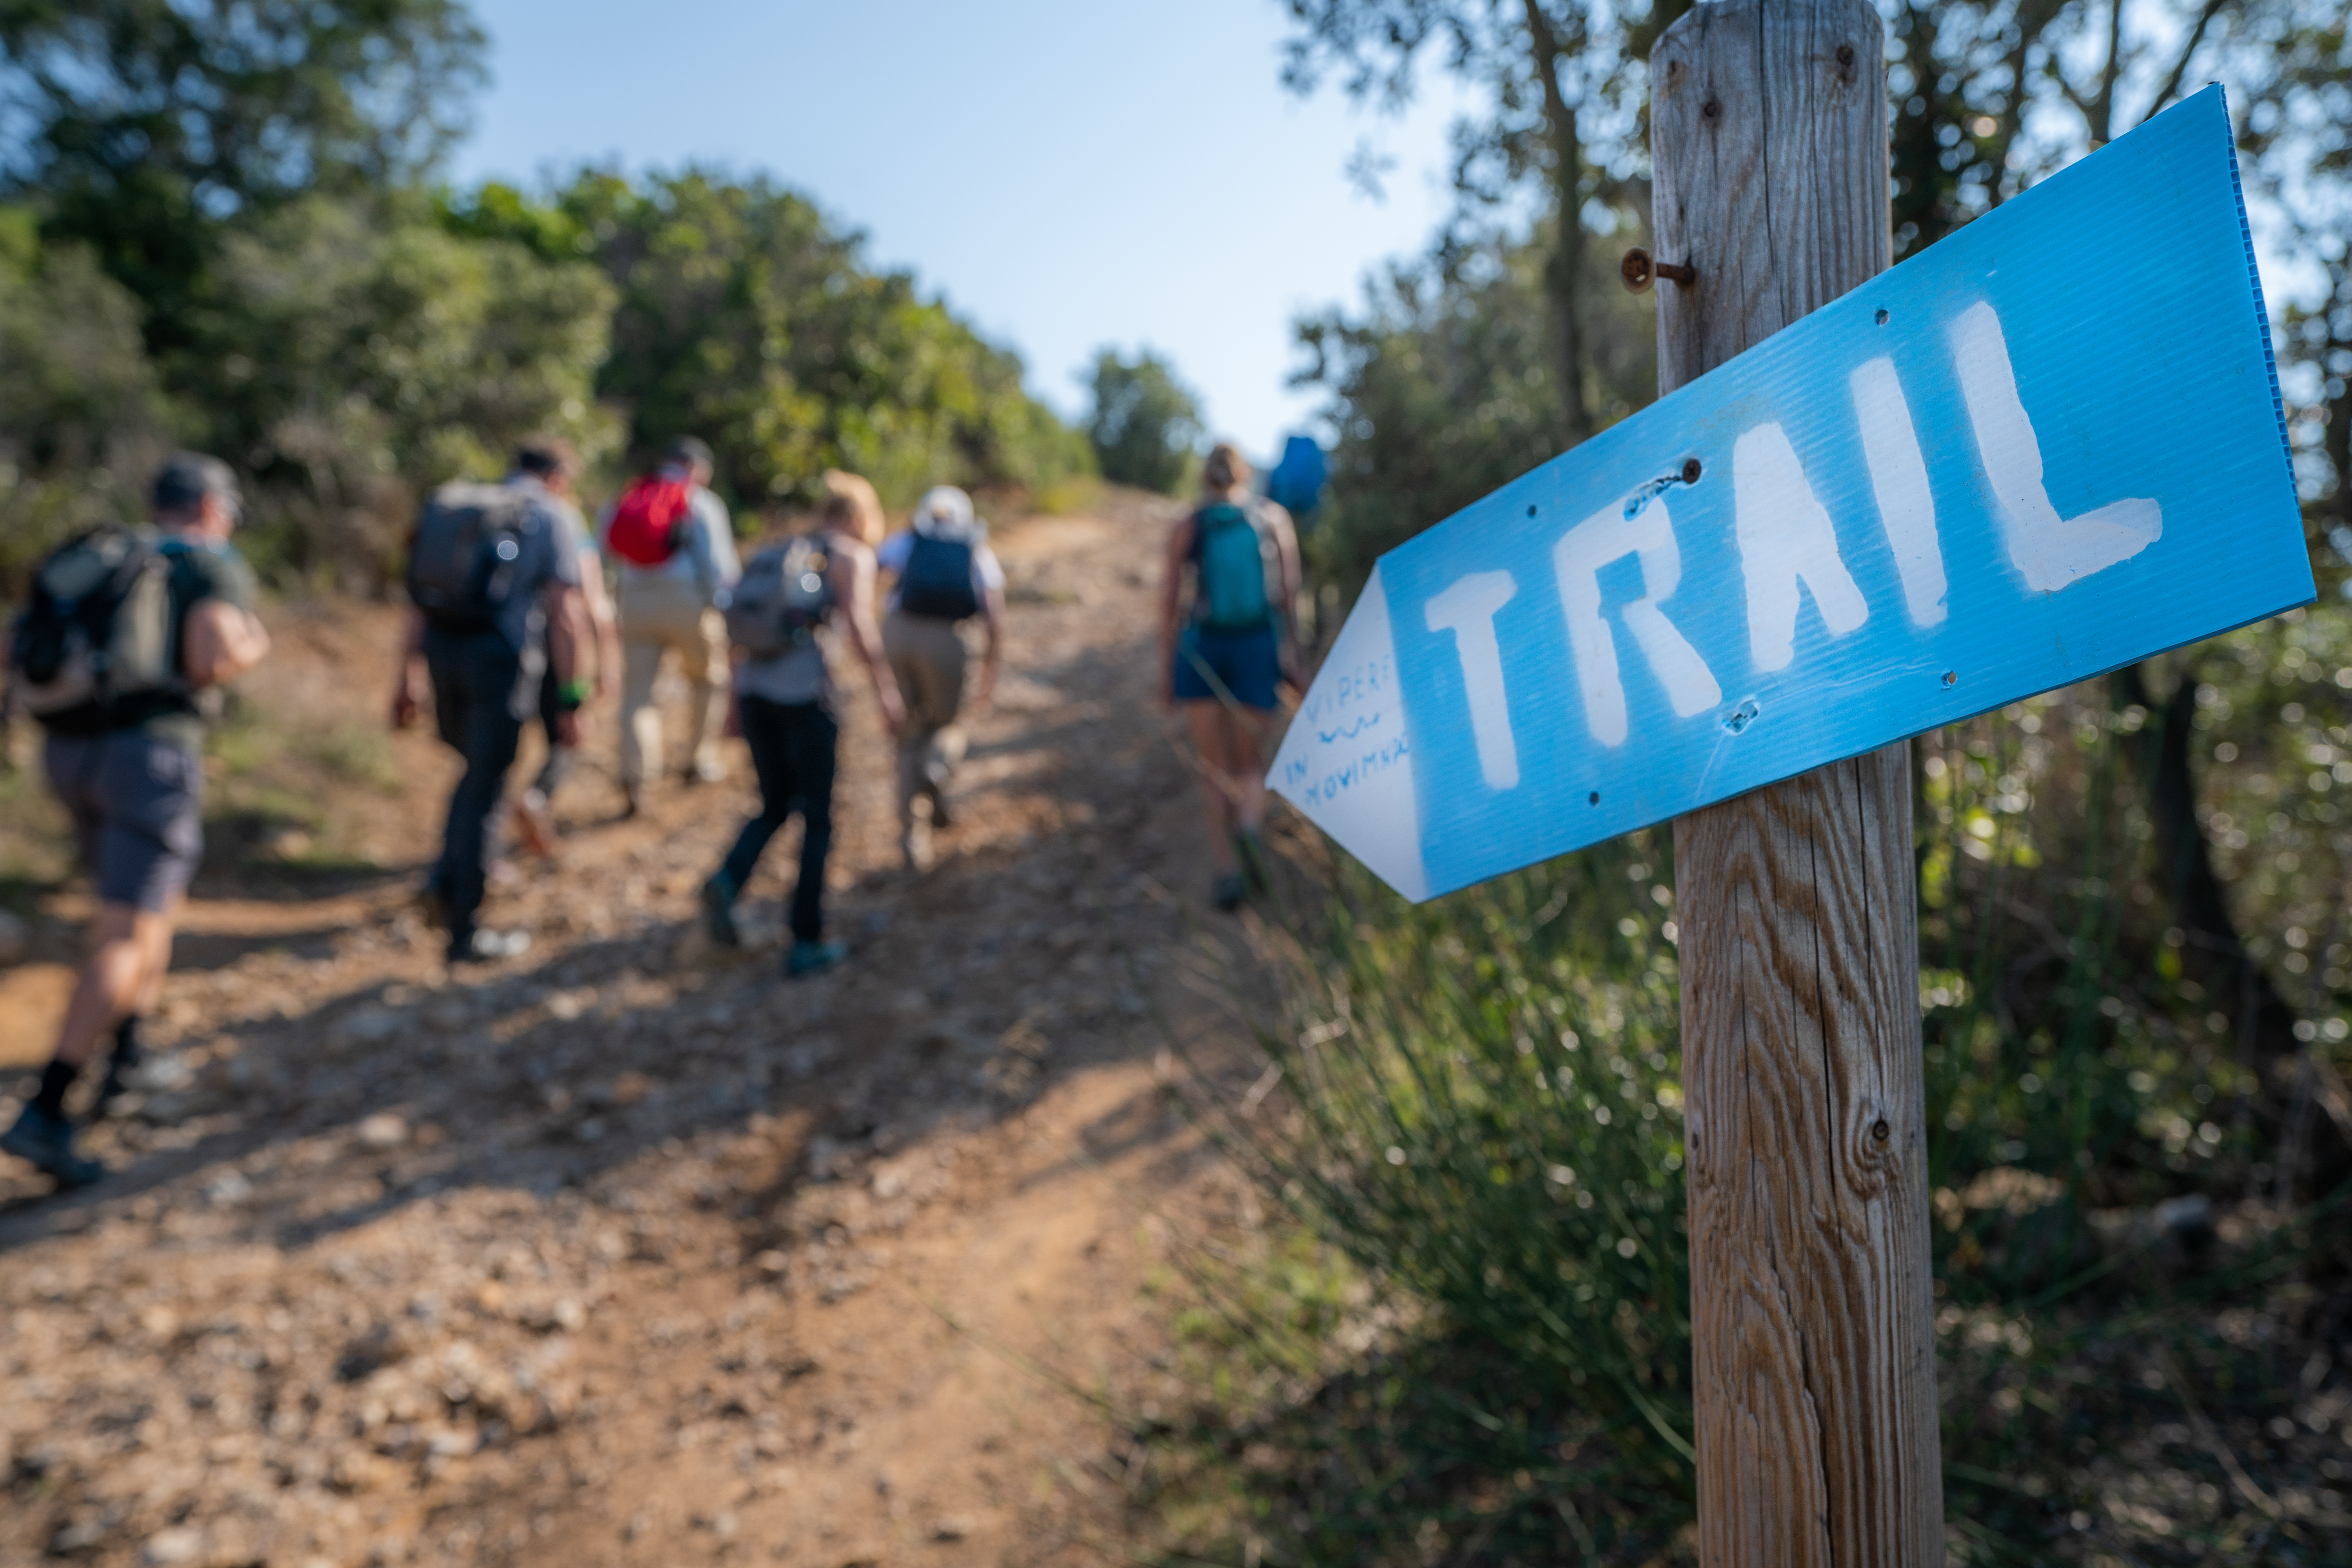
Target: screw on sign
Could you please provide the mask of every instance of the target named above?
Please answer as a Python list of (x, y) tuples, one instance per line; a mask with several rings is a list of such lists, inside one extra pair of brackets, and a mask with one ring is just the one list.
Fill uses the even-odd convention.
[(1627, 282), (1674, 279), (1659, 295), (1661, 401), (1384, 555), (1327, 658), (1274, 762), (1273, 785), (1400, 893), (1419, 901), (1648, 824), (1676, 819), (1701, 1561), (1711, 1565), (1941, 1563), (1943, 1551), (1933, 1355), (1906, 737), (2307, 602), (2314, 592), (2223, 95), (2210, 88), (1891, 269), (1882, 25), (1861, 0), (1701, 4), (1664, 33), (1651, 58), (1656, 246), (1679, 270), (1628, 257)]

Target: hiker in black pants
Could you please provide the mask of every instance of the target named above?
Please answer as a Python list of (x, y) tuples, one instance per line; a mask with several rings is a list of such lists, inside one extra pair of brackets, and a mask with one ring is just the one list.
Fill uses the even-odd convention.
[[(250, 668), (268, 654), (270, 639), (253, 612), (254, 574), (228, 541), (242, 511), (238, 488), (226, 463), (184, 453), (167, 461), (153, 483), (153, 531), (100, 529), (58, 550), (36, 575), (36, 598), (11, 643), (14, 684), (47, 731), (46, 759), (51, 786), (68, 812), (99, 907), (86, 936), (88, 952), (37, 1092), (0, 1142), (68, 1188), (99, 1179), (104, 1167), (75, 1151), (65, 1096), (110, 1031), (115, 1046), (99, 1097), (101, 1111), (139, 1061), (138, 1017), (155, 1004), (169, 962), (175, 918), (202, 851), (203, 733), (209, 691)], [(127, 588), (119, 597), (97, 584), (109, 576)]]
[(856, 475), (828, 470), (818, 530), (761, 552), (736, 584), (726, 613), (736, 668), (734, 689), (739, 717), (761, 788), (761, 810), (745, 824), (729, 857), (702, 889), (708, 929), (722, 946), (739, 944), (733, 908), (767, 844), (796, 810), (804, 827), (790, 919), (793, 942), (786, 958), (786, 974), (797, 978), (831, 969), (846, 956), (846, 944), (824, 936), (823, 901), (839, 730), (819, 630), (839, 615), (872, 680), (886, 723), (895, 736), (905, 723), (905, 712), (872, 609), (876, 568), (873, 546), (884, 531), (881, 508), (870, 484)]
[(450, 963), (481, 962), (516, 955), (529, 946), (527, 935), (478, 930), (477, 917), (484, 897), (488, 838), (525, 724), (536, 711), (541, 670), (551, 661), (561, 694), (560, 738), (572, 745), (579, 740), (577, 710), (589, 693), (577, 673), (590, 633), (578, 559), (566, 527), (534, 476), (522, 467), (502, 485), (455, 483), (440, 488), (426, 503), (412, 543), (408, 584), (412, 602), (392, 708), (395, 729), (414, 723), (428, 676), (439, 737), (465, 758), (467, 765), (451, 798), (441, 854), (426, 890), (447, 921)]

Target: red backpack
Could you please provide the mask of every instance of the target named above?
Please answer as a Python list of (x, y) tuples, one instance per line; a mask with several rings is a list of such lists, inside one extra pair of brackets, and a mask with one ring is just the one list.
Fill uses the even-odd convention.
[(658, 473), (635, 480), (619, 501), (607, 533), (607, 546), (619, 556), (639, 566), (659, 566), (669, 560), (680, 546), (683, 528), (691, 516), (690, 486), (686, 479)]

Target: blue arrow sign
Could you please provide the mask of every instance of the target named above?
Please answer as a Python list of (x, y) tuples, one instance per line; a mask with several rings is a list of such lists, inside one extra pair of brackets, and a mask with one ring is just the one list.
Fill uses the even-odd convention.
[(1408, 899), (1437, 895), (2308, 601), (2315, 595), (2222, 91), (2211, 87), (1709, 374), (1384, 555), (1294, 720), (1272, 769), (1272, 785)]

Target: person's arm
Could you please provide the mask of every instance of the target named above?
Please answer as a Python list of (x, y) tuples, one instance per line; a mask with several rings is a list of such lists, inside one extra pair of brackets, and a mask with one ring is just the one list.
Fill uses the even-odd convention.
[[(571, 694), (584, 699), (586, 694), (578, 685), (583, 653), (592, 644), (593, 630), (583, 589), (577, 584), (559, 583), (551, 585), (547, 630), (550, 668), (560, 689), (570, 689)], [(561, 708), (557, 722), (557, 735), (564, 745), (577, 745), (580, 736), (580, 719), (576, 704)]]
[(201, 688), (226, 683), (257, 665), (270, 649), (270, 638), (260, 620), (248, 610), (222, 598), (206, 598), (191, 606), (183, 624), (182, 668), (192, 686)]
[(984, 712), (991, 703), (1001, 668), (1007, 623), (1004, 591), (1001, 585), (990, 585), (983, 594), (984, 641), (982, 668), (972, 693), (971, 707), (975, 712)]
[(1299, 663), (1304, 654), (1297, 620), (1297, 602), (1303, 575), (1299, 548), (1295, 527), (1287, 510), (1277, 503), (1266, 502), (1266, 509), (1277, 548), (1280, 616), (1284, 633), (1283, 677), (1297, 689), (1305, 689)]
[(391, 723), (395, 730), (407, 728), (416, 719), (425, 682), (423, 652), (425, 623), (422, 612), (412, 605), (404, 617), (401, 649), (396, 663)]
[(873, 552), (864, 545), (836, 540), (830, 552), (835, 563), (846, 568), (846, 579), (839, 598), (853, 643), (866, 664), (888, 730), (896, 735), (905, 721), (904, 705), (880, 637), (873, 605), (877, 570)]
[(1173, 707), (1173, 676), (1179, 631), (1182, 576), (1192, 551), (1195, 520), (1188, 515), (1171, 530), (1164, 556), (1160, 598), (1160, 699), (1164, 705)]
[(601, 698), (614, 681), (621, 666), (621, 652), (617, 613), (605, 579), (601, 553), (588, 548), (579, 552), (583, 594), (596, 651), (593, 694)]

